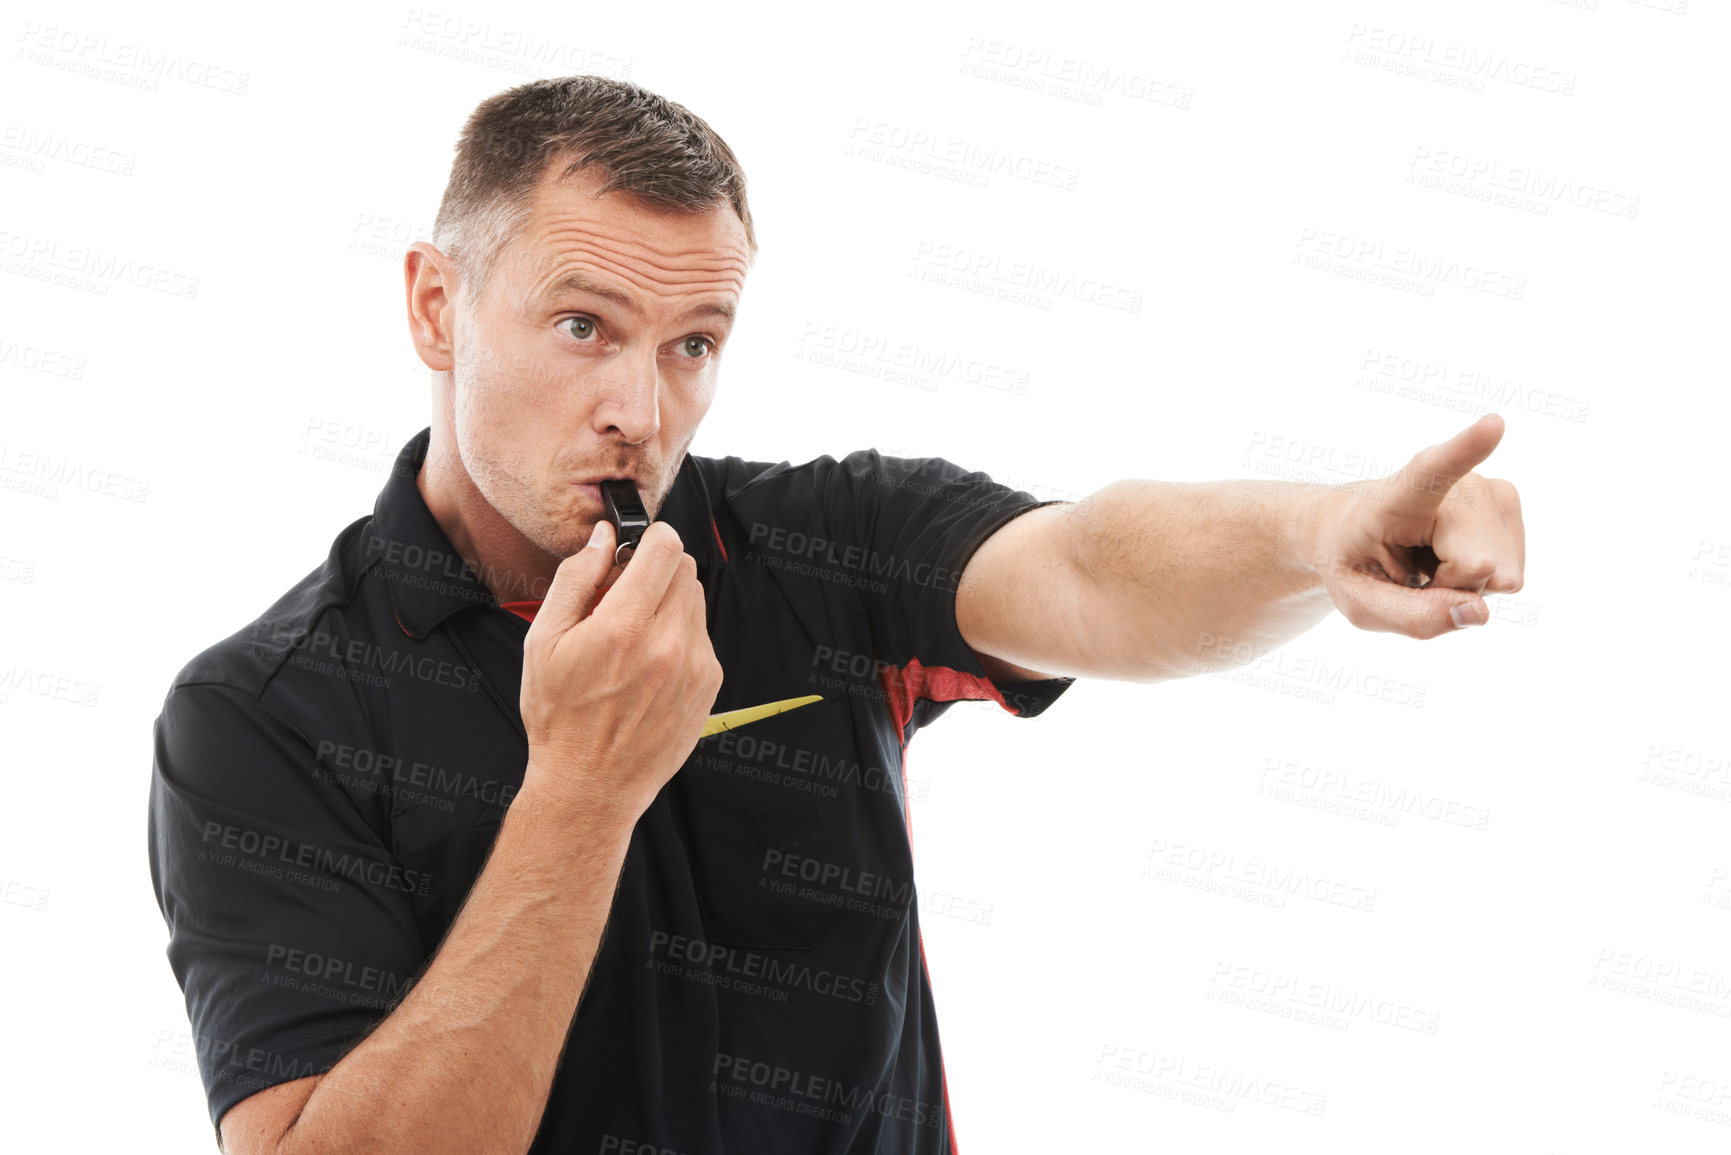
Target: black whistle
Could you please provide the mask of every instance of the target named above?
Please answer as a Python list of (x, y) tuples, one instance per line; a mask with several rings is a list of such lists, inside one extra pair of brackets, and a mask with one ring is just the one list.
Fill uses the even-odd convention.
[(612, 479), (599, 482), (606, 517), (613, 524), (616, 534), (615, 564), (623, 567), (629, 560), (651, 521), (633, 482), (626, 479)]

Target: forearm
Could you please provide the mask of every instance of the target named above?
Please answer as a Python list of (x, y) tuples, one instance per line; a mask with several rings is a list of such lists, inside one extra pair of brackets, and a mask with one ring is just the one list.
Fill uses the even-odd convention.
[(1197, 483), (1126, 480), (1107, 485), (1071, 509), (1071, 554), (1088, 589), (1086, 629), (1092, 661), (1104, 676), (1151, 682), (1239, 665), (1313, 627), (1331, 612), (1332, 604), (1320, 578), (1317, 546), (1323, 525), (1335, 509), (1339, 491), (1332, 487), (1260, 480), (1233, 480)]
[(301, 1113), (276, 1146), (277, 1155), (337, 1151), (396, 1152), (525, 1152), (539, 1125), (561, 1051), (604, 928), (633, 825), (622, 816), (580, 813), (531, 792), (515, 797), (500, 826), (492, 853), (432, 961), (399, 1006), (316, 1084)]

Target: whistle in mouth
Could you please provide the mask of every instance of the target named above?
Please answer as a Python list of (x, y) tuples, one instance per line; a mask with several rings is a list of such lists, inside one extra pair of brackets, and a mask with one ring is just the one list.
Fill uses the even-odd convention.
[(614, 526), (616, 535), (615, 564), (622, 567), (629, 561), (651, 520), (633, 482), (627, 479), (612, 479), (599, 482), (606, 517)]

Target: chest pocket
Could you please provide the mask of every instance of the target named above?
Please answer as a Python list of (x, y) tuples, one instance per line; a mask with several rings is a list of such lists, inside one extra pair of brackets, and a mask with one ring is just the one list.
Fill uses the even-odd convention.
[(689, 853), (705, 934), (710, 941), (737, 947), (811, 950), (860, 915), (858, 880), (905, 854), (905, 826), (899, 818), (899, 798), (881, 770), (865, 777), (881, 782), (876, 790), (863, 785), (849, 702), (833, 696), (702, 740), (669, 785), (669, 801)]

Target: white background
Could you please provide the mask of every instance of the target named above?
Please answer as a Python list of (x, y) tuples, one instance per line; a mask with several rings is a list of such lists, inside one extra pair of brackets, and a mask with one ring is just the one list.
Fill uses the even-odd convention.
[[(795, 461), (862, 448), (943, 456), (1045, 497), (1079, 497), (1117, 478), (1350, 480), (1385, 473), (1493, 409), (1508, 431), (1482, 472), (1518, 485), (1527, 520), (1527, 582), (1486, 627), (1422, 643), (1329, 621), (1253, 668), (1152, 686), (1081, 680), (1038, 721), (964, 703), (915, 741), (909, 758), (926, 939), (961, 1150), (1719, 1152), (1731, 1144), (1731, 741), (1725, 722), (1731, 523), (1725, 500), (1725, 12), (1712, 2), (1481, 0), (1459, 3), (829, 7), (322, 4), (261, 11), (79, 3), (18, 5), (5, 17), (0, 187), (0, 592), (4, 801), (0, 835), (3, 1144), (11, 1149), (199, 1151), (212, 1139), (144, 858), (151, 727), (172, 674), (196, 652), (255, 618), (371, 506), (397, 448), (430, 419), (426, 378), (406, 339), (400, 253), (429, 232), (460, 124), (480, 98), (535, 76), (594, 71), (626, 76), (696, 110), (743, 158), (762, 248), (697, 453)], [(915, 387), (872, 375), (903, 345), (1024, 381), (1021, 394), (942, 375)], [(819, 366), (809, 355), (869, 343), (873, 351)], [(559, 50), (537, 62), (524, 36)]]

